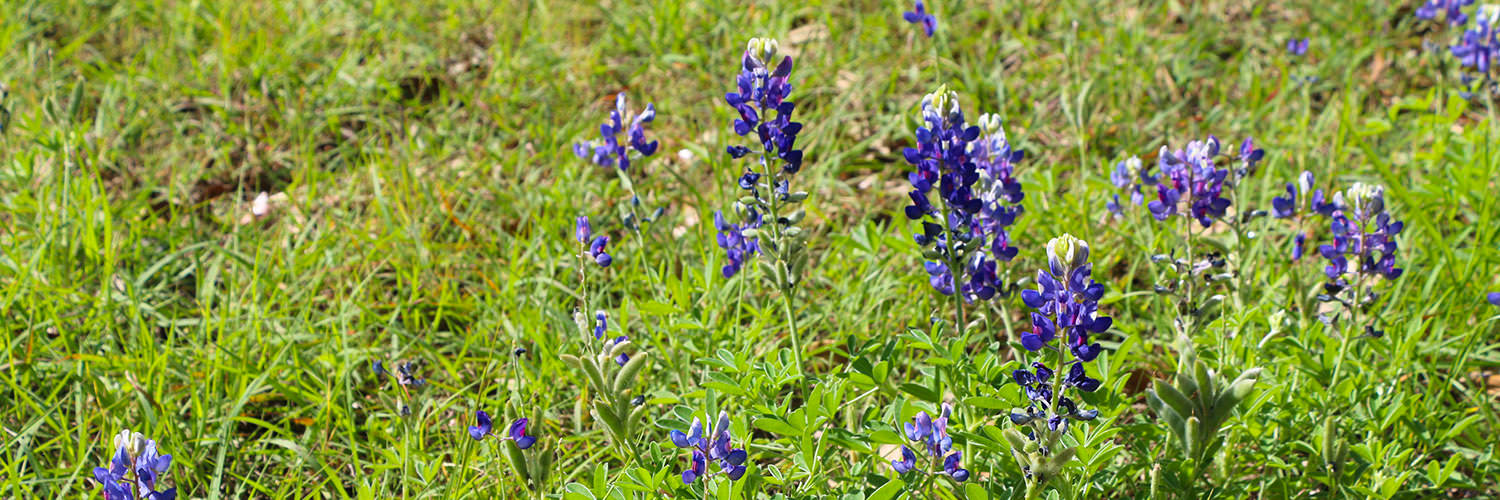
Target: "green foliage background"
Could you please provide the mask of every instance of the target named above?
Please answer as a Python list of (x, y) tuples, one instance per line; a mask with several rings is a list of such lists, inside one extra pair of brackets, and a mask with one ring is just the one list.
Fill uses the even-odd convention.
[[(1066, 231), (1088, 240), (1114, 325), (1102, 364), (1107, 392), (1087, 402), (1106, 417), (1074, 432), (1081, 450), (1062, 495), (1147, 497), (1153, 465), (1167, 464), (1162, 490), (1181, 488), (1171, 436), (1146, 407), (1143, 389), (1175, 369), (1170, 306), (1152, 294), (1151, 254), (1169, 250), (1179, 229), (1136, 213), (1114, 221), (1104, 212), (1113, 162), (1216, 133), (1230, 147), (1252, 134), (1269, 158), (1236, 203), (1262, 209), (1298, 171), (1313, 170), (1326, 190), (1360, 181), (1385, 184), (1391, 210), (1404, 221), (1401, 277), (1379, 307), (1385, 338), (1352, 341), (1339, 383), (1328, 386), (1339, 341), (1306, 306), (1322, 264), (1287, 265), (1288, 230), (1265, 222), (1248, 243), (1218, 231), (1212, 238), (1246, 253), (1221, 315), (1193, 342), (1215, 369), (1264, 366), (1256, 392), (1228, 424), (1224, 449), (1197, 494), (1236, 498), (1330, 497), (1319, 445), (1325, 421), (1350, 448), (1342, 495), (1407, 498), (1496, 495), (1496, 311), (1482, 295), (1500, 289), (1494, 112), (1485, 101), (1461, 101), (1453, 61), (1422, 46), (1450, 43), (1458, 31), (1412, 18), (1413, 2), (970, 2), (934, 1), (940, 35), (928, 40), (900, 19), (904, 1), (691, 2), (11, 0), (0, 5), (0, 81), (9, 87), (0, 151), (0, 371), (0, 498), (97, 496), (89, 470), (109, 460), (109, 437), (125, 427), (148, 434), (176, 458), (169, 479), (186, 498), (514, 498), (526, 491), (496, 446), (467, 439), (474, 409), (528, 413), (554, 470), (545, 492), (569, 496), (701, 496), (675, 479), (686, 460), (664, 437), (696, 413), (729, 409), (755, 463), (747, 481), (713, 495), (862, 498), (896, 493), (887, 463), (897, 424), (939, 399), (959, 402), (956, 437), (976, 478), (964, 488), (909, 493), (915, 497), (1002, 498), (1021, 483), (1013, 459), (985, 442), (1021, 397), (1007, 376), (1019, 361), (1006, 342), (1027, 316), (1014, 298), (983, 307), (967, 340), (934, 329), (929, 318), (951, 318), (949, 303), (930, 290), (904, 216), (904, 161), (921, 96), (942, 82), (957, 90), (968, 113), (999, 112), (1011, 141), (1029, 152), (1019, 169), (1028, 210), (1012, 230), (1022, 256), (1002, 268), (1020, 279), (1045, 264), (1044, 241)], [(794, 304), (808, 354), (805, 372), (790, 365), (779, 298), (750, 273), (725, 281), (711, 220), (735, 193), (737, 169), (723, 153), (733, 112), (723, 104), (747, 38), (773, 36), (798, 60), (793, 83), (808, 161), (796, 184), (807, 191), (814, 265)], [(640, 383), (653, 424), (638, 437), (643, 459), (610, 444), (586, 412), (586, 380), (557, 359), (590, 343), (571, 318), (580, 301), (572, 219), (583, 213), (614, 238), (616, 264), (592, 281), (591, 302), (654, 356)], [(649, 133), (664, 151), (629, 174), (648, 205), (668, 208), (643, 241), (621, 228), (619, 207), (630, 195), (614, 174), (573, 157), (571, 143), (593, 136), (617, 91), (660, 112)], [(421, 359), (429, 385), (412, 393), (412, 417), (398, 417), (399, 392), (368, 370), (374, 360)], [(1310, 55), (1294, 61), (1281, 48), (1288, 37), (1312, 37)], [(250, 218), (251, 199), (273, 193), (271, 218)], [(936, 384), (940, 370), (964, 375)]]

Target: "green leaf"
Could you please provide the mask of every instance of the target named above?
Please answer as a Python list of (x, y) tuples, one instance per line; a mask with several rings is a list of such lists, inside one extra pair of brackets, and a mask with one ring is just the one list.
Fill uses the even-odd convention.
[(963, 400), (964, 405), (983, 409), (996, 410), (1011, 410), (1011, 405), (1004, 401), (996, 398), (983, 396), (974, 396)]
[(768, 416), (757, 418), (753, 421), (752, 425), (762, 430), (783, 436), (790, 437), (799, 436), (803, 433), (798, 429), (790, 424), (778, 418)]
[(901, 385), (900, 390), (921, 400), (933, 403), (938, 403), (940, 399), (936, 392), (929, 388), (918, 384), (908, 382)]
[(869, 500), (890, 500), (896, 497), (904, 487), (906, 483), (899, 479), (893, 479), (883, 485), (870, 495)]

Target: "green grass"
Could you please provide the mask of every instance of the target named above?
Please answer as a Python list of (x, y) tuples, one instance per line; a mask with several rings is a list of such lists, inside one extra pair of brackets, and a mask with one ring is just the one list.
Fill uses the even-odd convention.
[[(675, 478), (687, 460), (664, 436), (694, 414), (728, 408), (754, 462), (747, 480), (713, 494), (807, 498), (870, 494), (895, 477), (888, 466), (891, 425), (910, 418), (942, 372), (941, 398), (958, 403), (954, 433), (977, 480), (932, 497), (1005, 498), (1022, 482), (1008, 451), (986, 449), (985, 427), (1007, 427), (1005, 409), (1022, 399), (1008, 375), (1018, 361), (1008, 340), (1028, 318), (1014, 297), (977, 308), (967, 340), (935, 330), (928, 318), (952, 318), (951, 303), (930, 289), (905, 217), (905, 161), (920, 96), (947, 82), (971, 115), (994, 111), (1028, 159), (1019, 166), (1028, 211), (1011, 231), (1023, 253), (1001, 271), (1027, 278), (1046, 262), (1042, 244), (1065, 231), (1088, 240), (1116, 327), (1105, 335), (1104, 392), (1085, 401), (1104, 417), (1073, 432), (1081, 447), (1063, 495), (1147, 497), (1155, 464), (1162, 463), (1161, 492), (1187, 488), (1169, 432), (1145, 406), (1147, 379), (1168, 379), (1176, 356), (1170, 304), (1153, 296), (1151, 254), (1169, 251), (1180, 225), (1106, 218), (1113, 162), (1214, 133), (1229, 146), (1252, 134), (1269, 155), (1236, 204), (1260, 209), (1304, 168), (1335, 190), (1357, 181), (1385, 184), (1392, 212), (1405, 221), (1399, 278), (1378, 307), (1386, 337), (1351, 341), (1337, 385), (1329, 385), (1341, 341), (1304, 308), (1323, 264), (1286, 265), (1287, 226), (1261, 221), (1247, 244), (1220, 229), (1211, 238), (1235, 245), (1239, 277), (1220, 314), (1193, 341), (1213, 368), (1266, 367), (1256, 393), (1227, 425), (1225, 449), (1192, 497), (1331, 497), (1318, 448), (1326, 419), (1351, 448), (1342, 494), (1410, 498), (1498, 495), (1496, 387), (1483, 382), (1500, 368), (1495, 315), (1482, 294), (1500, 289), (1500, 149), (1486, 146), (1500, 134), (1484, 101), (1460, 101), (1452, 59), (1421, 50), (1424, 39), (1446, 45), (1458, 31), (1411, 19), (1412, 7), (1340, 2), (969, 2), (935, 1), (940, 35), (929, 40), (899, 19), (906, 2), (524, 2), (13, 0), (0, 5), (0, 77), (10, 118), (0, 138), (0, 339), (0, 498), (98, 496), (90, 470), (109, 461), (111, 436), (126, 427), (149, 435), (176, 459), (167, 479), (187, 498), (518, 498), (527, 491), (495, 443), (474, 444), (465, 433), (476, 409), (530, 415), (552, 470), (545, 494), (699, 497)], [(740, 167), (725, 156), (733, 111), (723, 104), (746, 39), (773, 36), (798, 60), (793, 82), (808, 160), (795, 185), (807, 191), (812, 265), (792, 304), (806, 349), (805, 372), (792, 365), (780, 295), (748, 271), (725, 281), (711, 214), (727, 208)], [(653, 356), (639, 383), (651, 424), (628, 446), (611, 444), (588, 412), (587, 378), (558, 359), (595, 346), (571, 317), (586, 299)], [(668, 208), (640, 239), (618, 223), (629, 192), (613, 173), (573, 157), (570, 144), (594, 135), (617, 91), (660, 112), (649, 132), (663, 152), (629, 173), (646, 205)], [(616, 263), (580, 288), (572, 219), (586, 213), (612, 237)], [(369, 371), (375, 360), (419, 359), (429, 384), (410, 394), (411, 417), (400, 417), (401, 392)], [(1280, 47), (1292, 35), (1313, 38), (1308, 59), (1290, 60)], [(247, 218), (259, 192), (278, 194), (270, 219)], [(1299, 88), (1288, 75), (1317, 74), (1319, 82)]]

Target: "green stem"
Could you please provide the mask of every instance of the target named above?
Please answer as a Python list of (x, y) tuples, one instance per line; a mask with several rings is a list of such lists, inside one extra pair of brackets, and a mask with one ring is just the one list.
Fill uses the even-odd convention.
[(791, 297), (796, 289), (788, 285), (782, 287), (782, 302), (788, 325), (793, 346), (794, 363), (799, 367), (799, 369), (803, 367), (802, 355), (803, 347), (801, 342), (793, 308)]

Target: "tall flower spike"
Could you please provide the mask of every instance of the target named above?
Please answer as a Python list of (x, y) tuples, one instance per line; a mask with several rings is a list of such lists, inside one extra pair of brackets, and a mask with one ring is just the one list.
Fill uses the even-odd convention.
[[(757, 152), (756, 159), (735, 182), (744, 194), (734, 205), (732, 214), (738, 217), (740, 224), (729, 223), (721, 212), (715, 214), (718, 244), (726, 253), (728, 263), (720, 270), (726, 278), (734, 276), (748, 259), (766, 249), (773, 251), (767, 257), (793, 264), (798, 261), (790, 253), (799, 246), (790, 241), (780, 246), (776, 240), (763, 247), (761, 237), (781, 238), (786, 236), (802, 216), (787, 212), (786, 207), (805, 198), (807, 193), (790, 193), (788, 178), (801, 170), (804, 152), (795, 143), (804, 124), (790, 120), (796, 104), (787, 100), (792, 89), (789, 79), (793, 68), (792, 56), (779, 56), (777, 41), (767, 38), (750, 39), (741, 59), (741, 71), (736, 79), (734, 91), (725, 94), (725, 101), (739, 114), (731, 123), (736, 136), (755, 137), (758, 147), (729, 145), (726, 150), (735, 160)], [(760, 231), (767, 215), (777, 227), (768, 231)], [(796, 268), (786, 278), (799, 274)]]
[[(921, 107), (922, 126), (915, 130), (916, 146), (903, 149), (903, 155), (914, 170), (907, 175), (913, 189), (908, 194), (912, 203), (904, 209), (907, 218), (922, 221), (923, 233), (913, 235), (929, 262), (924, 263), (934, 289), (945, 295), (960, 293), (966, 301), (990, 299), (1006, 287), (999, 277), (996, 263), (1011, 260), (1019, 251), (1011, 245), (1007, 229), (1024, 210), (1020, 203), (1025, 196), (1014, 176), (1013, 165), (1024, 157), (1024, 153), (1010, 147), (997, 115), (982, 115), (977, 126), (967, 123), (956, 94), (944, 86), (924, 97)], [(929, 197), (934, 190), (941, 204), (933, 204)]]
[[(1089, 334), (1105, 332), (1111, 325), (1110, 317), (1097, 316), (1097, 303), (1104, 293), (1103, 286), (1092, 280), (1088, 244), (1065, 233), (1047, 243), (1048, 268), (1038, 272), (1038, 289), (1022, 291), (1022, 301), (1032, 309), (1032, 332), (1021, 334), (1023, 348), (1040, 354), (1025, 368), (1015, 370), (1011, 376), (1022, 389), (1029, 403), (1024, 409), (1014, 409), (1008, 417), (1015, 426), (1028, 428), (1025, 434), (1013, 428), (1005, 429), (1004, 435), (1026, 475), (1028, 497), (1039, 490), (1077, 453), (1060, 439), (1068, 430), (1069, 422), (1094, 420), (1100, 415), (1096, 409), (1080, 410), (1074, 398), (1077, 392), (1092, 392), (1100, 389), (1101, 381), (1088, 376), (1085, 364), (1099, 357), (1102, 350), (1100, 344), (1090, 342)], [(1062, 346), (1046, 350), (1057, 337), (1065, 339)], [(1055, 366), (1043, 361), (1049, 358), (1055, 359)]]

